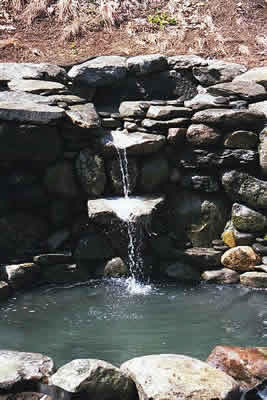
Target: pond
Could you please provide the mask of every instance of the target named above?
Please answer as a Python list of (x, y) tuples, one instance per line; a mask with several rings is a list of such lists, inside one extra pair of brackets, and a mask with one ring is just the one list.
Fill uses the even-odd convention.
[(205, 360), (214, 347), (220, 344), (242, 346), (265, 346), (267, 339), (267, 298), (265, 290), (254, 290), (236, 285), (211, 285), (203, 284), (192, 286), (173, 284), (152, 284), (135, 291), (129, 291), (127, 287), (128, 283), (122, 279), (104, 281), (93, 280), (73, 285), (41, 287), (19, 294), (0, 306), (0, 344), (1, 348), (23, 351), (40, 352), (52, 357), (58, 367), (75, 358), (97, 358), (119, 365), (123, 362), (137, 356), (161, 353), (181, 353)]

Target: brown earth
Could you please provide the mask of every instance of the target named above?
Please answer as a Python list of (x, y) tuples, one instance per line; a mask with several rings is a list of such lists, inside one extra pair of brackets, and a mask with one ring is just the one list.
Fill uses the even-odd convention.
[[(160, 8), (153, 7), (140, 13), (133, 13), (114, 25), (97, 14), (89, 13), (77, 22), (72, 16), (60, 20), (56, 14), (50, 15), (46, 13), (35, 18), (30, 23), (23, 16), (23, 9), (17, 12), (11, 5), (12, 0), (0, 0), (0, 62), (49, 62), (61, 65), (78, 63), (92, 56), (107, 55), (115, 55), (132, 56), (141, 54), (160, 53), (169, 55), (190, 54), (196, 54), (204, 57), (222, 59), (244, 64), (250, 67), (267, 65), (267, 0), (223, 0), (176, 0), (162, 1)], [(149, 15), (155, 16), (159, 15), (163, 23), (161, 27), (155, 21), (149, 22)], [(70, 27), (75, 29), (76, 24), (76, 36), (66, 33)], [(175, 25), (169, 24), (170, 18), (174, 19)]]

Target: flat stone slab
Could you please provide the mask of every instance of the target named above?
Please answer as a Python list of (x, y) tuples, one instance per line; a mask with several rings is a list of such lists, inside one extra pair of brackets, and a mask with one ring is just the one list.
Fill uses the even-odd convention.
[(235, 81), (249, 81), (258, 83), (264, 86), (265, 87), (267, 87), (267, 67), (258, 67), (251, 69), (244, 73), (238, 76), (233, 80)]
[(192, 118), (193, 122), (208, 124), (219, 126), (226, 128), (233, 128), (237, 127), (239, 129), (244, 126), (247, 130), (248, 127), (256, 128), (255, 127), (263, 125), (265, 120), (265, 115), (259, 112), (247, 110), (219, 109), (207, 109), (197, 112)]
[(37, 80), (27, 79), (28, 80), (22, 79), (13, 79), (15, 80), (11, 80), (8, 84), (9, 89), (13, 91), (19, 91), (26, 92), (34, 94), (38, 94), (42, 93), (49, 94), (53, 94), (67, 90), (66, 86), (58, 82), (48, 81)]
[(70, 107), (70, 110), (67, 110), (66, 113), (73, 123), (73, 124), (85, 129), (96, 128), (100, 127), (101, 123), (100, 119), (96, 111), (93, 103), (85, 103), (87, 104), (74, 105)]
[(127, 64), (126, 64), (128, 69), (131, 73), (135, 73), (137, 75), (145, 75), (150, 73), (163, 71), (168, 69), (168, 65), (166, 57), (160, 54), (151, 54), (147, 55), (143, 55), (139, 56), (131, 57), (127, 59)]
[(219, 60), (212, 60), (208, 62), (208, 66), (199, 66), (193, 67), (193, 74), (196, 79), (203, 85), (207, 86), (216, 84), (224, 82), (232, 81), (232, 79), (243, 73), (248, 69), (244, 66), (239, 64), (226, 62)]
[(74, 82), (77, 82), (85, 84), (91, 87), (97, 87), (110, 86), (125, 78), (127, 69), (126, 66), (126, 58), (118, 56), (100, 56), (79, 65), (72, 67), (68, 74), (69, 77), (74, 79)]
[(267, 100), (266, 100), (264, 101), (263, 101), (252, 104), (249, 105), (249, 110), (252, 111), (260, 112), (264, 114), (266, 119), (267, 119)]
[(240, 279), (239, 277), (239, 273), (230, 269), (226, 268), (223, 268), (219, 270), (215, 270), (205, 271), (201, 276), (202, 279), (207, 282), (212, 282), (229, 284), (238, 283)]
[(251, 271), (253, 272), (247, 272), (241, 275), (240, 276), (240, 281), (243, 285), (256, 288), (266, 288), (267, 290), (267, 273), (265, 272), (257, 272)]
[(91, 399), (98, 400), (106, 399), (129, 400), (136, 400), (136, 390), (133, 381), (122, 371), (111, 364), (104, 361), (93, 359), (76, 359), (61, 367), (49, 380), (49, 384), (60, 388), (69, 393), (73, 393), (86, 392)]
[(54, 80), (59, 81), (67, 79), (67, 75), (65, 70), (57, 65), (51, 64), (42, 63), (38, 64), (30, 63), (0, 63), (0, 81), (5, 81), (3, 82), (10, 81), (16, 79), (43, 79)]
[(11, 390), (14, 385), (22, 383), (24, 384), (27, 383), (31, 384), (40, 382), (41, 383), (43, 379), (47, 379), (53, 372), (54, 368), (54, 364), (51, 358), (41, 354), (37, 353), (30, 353), (13, 351), (5, 350), (0, 350), (0, 390)]
[(191, 116), (193, 112), (190, 108), (180, 107), (170, 106), (172, 105), (166, 106), (157, 106), (151, 105), (153, 106), (150, 106), (146, 115), (146, 118), (161, 120), (170, 119), (181, 117), (189, 117)]
[(101, 143), (103, 146), (103, 152), (114, 154), (119, 150), (125, 150), (128, 155), (148, 154), (156, 152), (166, 143), (166, 139), (163, 135), (148, 134), (140, 132), (136, 132), (126, 133), (126, 131), (112, 131), (101, 139)]
[(89, 200), (87, 204), (88, 208), (88, 215), (90, 219), (97, 223), (105, 224), (109, 224), (115, 220), (130, 221), (128, 220), (135, 221), (146, 222), (152, 218), (153, 214), (164, 202), (164, 197), (158, 197), (146, 196), (144, 197), (133, 197), (125, 198), (121, 197), (113, 198), (104, 198), (93, 200)]
[(162, 130), (160, 129), (166, 130), (169, 128), (171, 128), (184, 127), (188, 125), (190, 121), (188, 118), (180, 117), (182, 118), (175, 118), (168, 120), (149, 119), (149, 118), (144, 119), (141, 124), (144, 128), (148, 129), (157, 130)]
[(207, 93), (200, 93), (193, 98), (193, 99), (185, 101), (184, 104), (185, 106), (194, 110), (200, 110), (212, 108), (220, 108), (228, 104), (228, 99), (224, 97), (220, 96), (217, 97)]
[(0, 120), (25, 122), (29, 123), (40, 124), (42, 125), (56, 122), (64, 118), (66, 112), (60, 108), (55, 106), (53, 107), (48, 105), (42, 104), (26, 103), (22, 104), (15, 102), (13, 103), (1, 101), (0, 104)]
[(138, 390), (139, 400), (175, 400), (173, 399), (186, 400), (190, 399), (195, 400), (226, 400), (229, 393), (238, 389), (238, 385), (235, 380), (223, 372), (214, 368), (203, 362), (183, 355), (173, 354), (160, 354), (158, 355), (151, 355), (135, 358), (126, 362), (121, 365), (121, 370), (127, 373), (134, 381)]
[(267, 98), (267, 93), (263, 86), (258, 84), (254, 82), (246, 81), (240, 81), (238, 80), (234, 82), (223, 83), (212, 86), (207, 89), (208, 93), (218, 96), (231, 96), (235, 95), (244, 100), (253, 101), (259, 101), (263, 99)]
[(146, 112), (149, 106), (149, 104), (144, 101), (125, 101), (120, 104), (119, 111), (121, 117), (124, 118), (144, 118), (146, 114)]
[(56, 102), (48, 96), (48, 97), (35, 94), (28, 93), (19, 91), (0, 91), (0, 102), (9, 103), (13, 104), (16, 103), (23, 104), (27, 103), (40, 104), (52, 105)]

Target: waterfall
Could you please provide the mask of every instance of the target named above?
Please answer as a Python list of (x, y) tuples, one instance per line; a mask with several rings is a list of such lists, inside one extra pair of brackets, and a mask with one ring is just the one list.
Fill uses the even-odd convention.
[(118, 210), (118, 213), (126, 223), (128, 236), (128, 261), (130, 273), (130, 278), (127, 279), (127, 288), (130, 293), (135, 294), (143, 293), (146, 294), (151, 288), (151, 286), (140, 283), (137, 279), (144, 280), (143, 269), (143, 262), (141, 254), (141, 247), (143, 236), (143, 228), (139, 222), (135, 215), (135, 209), (139, 208), (142, 201), (140, 198), (133, 197), (129, 197), (130, 191), (130, 183), (126, 150), (126, 148), (122, 149), (116, 146), (115, 146), (118, 156), (122, 181), (124, 198), (122, 210)]

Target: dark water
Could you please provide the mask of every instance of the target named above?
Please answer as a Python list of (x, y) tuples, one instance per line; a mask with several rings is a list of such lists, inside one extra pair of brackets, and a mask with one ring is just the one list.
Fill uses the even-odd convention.
[(96, 358), (106, 360), (118, 365), (124, 361), (137, 356), (156, 353), (177, 353), (190, 355), (204, 360), (216, 344), (226, 344), (245, 346), (267, 346), (267, 292), (263, 290), (253, 290), (239, 286), (202, 285), (191, 287), (172, 285), (154, 285), (149, 294), (128, 294), (123, 281), (115, 282), (91, 281), (86, 284), (68, 286), (39, 288), (12, 299), (0, 307), (0, 347), (23, 351), (39, 352), (52, 356), (58, 367), (74, 358)]

